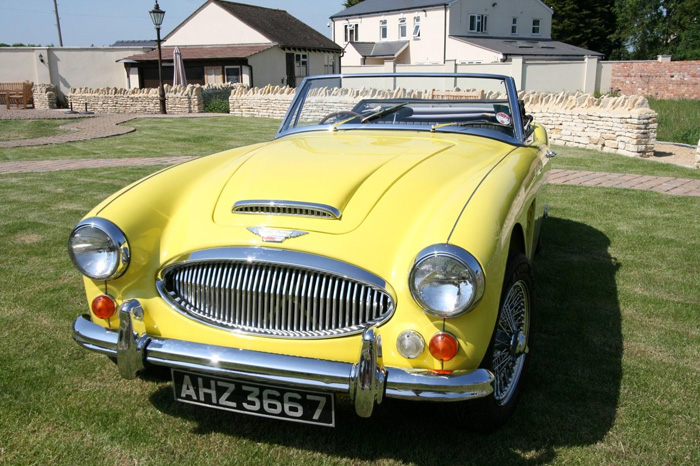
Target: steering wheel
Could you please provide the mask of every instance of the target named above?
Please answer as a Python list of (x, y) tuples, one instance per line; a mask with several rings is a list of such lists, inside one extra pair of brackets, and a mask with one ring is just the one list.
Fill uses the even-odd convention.
[(362, 115), (352, 111), (348, 110), (342, 110), (344, 111), (333, 112), (326, 115), (319, 121), (319, 125), (321, 125), (334, 118), (345, 115), (345, 116), (352, 117), (362, 117)]

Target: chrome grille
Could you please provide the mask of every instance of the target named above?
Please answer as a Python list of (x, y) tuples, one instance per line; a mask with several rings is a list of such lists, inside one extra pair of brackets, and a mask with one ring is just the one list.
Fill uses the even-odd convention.
[(239, 201), (235, 203), (232, 209), (232, 213), (275, 215), (299, 216), (332, 219), (339, 219), (341, 215), (340, 211), (334, 207), (328, 205), (315, 203), (291, 201), (265, 200), (253, 200), (249, 201)]
[(160, 293), (180, 310), (198, 319), (217, 326), (257, 334), (294, 338), (314, 338), (345, 335), (362, 331), (367, 325), (382, 322), (390, 316), (394, 307), (393, 300), (385, 290), (367, 283), (323, 270), (315, 270), (287, 264), (230, 260), (209, 260), (204, 262), (197, 262), (171, 266), (165, 270), (159, 284)]

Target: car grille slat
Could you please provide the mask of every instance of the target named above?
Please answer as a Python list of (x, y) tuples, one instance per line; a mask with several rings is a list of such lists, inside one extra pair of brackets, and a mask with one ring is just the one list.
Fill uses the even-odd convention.
[(350, 277), (337, 275), (325, 270), (314, 270), (286, 264), (224, 260), (213, 260), (205, 262), (176, 264), (165, 268), (159, 281), (160, 292), (175, 308), (197, 319), (219, 327), (248, 333), (291, 338), (316, 338), (338, 336), (360, 332), (367, 325), (382, 322), (390, 316), (394, 308), (393, 300), (386, 291)]

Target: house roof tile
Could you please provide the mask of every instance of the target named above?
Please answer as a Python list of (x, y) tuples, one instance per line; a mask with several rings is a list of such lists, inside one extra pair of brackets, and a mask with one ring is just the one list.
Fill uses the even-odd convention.
[(341, 47), (320, 33), (283, 10), (273, 9), (219, 0), (214, 0), (215, 3), (263, 35), (283, 48), (293, 48), (325, 50), (341, 52)]
[(554, 40), (533, 40), (526, 38), (493, 38), (461, 36), (449, 36), (455, 39), (474, 45), (507, 55), (516, 56), (559, 56), (582, 57), (587, 55), (596, 56), (603, 56), (603, 54), (598, 52), (582, 48)]
[[(261, 44), (259, 45), (242, 45), (220, 46), (180, 46), (183, 60), (209, 59), (228, 58), (246, 58), (255, 54), (273, 47), (271, 44)], [(158, 51), (154, 50), (147, 53), (130, 56), (122, 60), (147, 61), (158, 60)], [(162, 47), (162, 56), (164, 60), (171, 60), (173, 55), (173, 51), (175, 47)]]
[(330, 16), (331, 19), (346, 17), (357, 16), (394, 11), (408, 10), (412, 10), (431, 7), (449, 5), (456, 0), (369, 0), (365, 0), (355, 5)]

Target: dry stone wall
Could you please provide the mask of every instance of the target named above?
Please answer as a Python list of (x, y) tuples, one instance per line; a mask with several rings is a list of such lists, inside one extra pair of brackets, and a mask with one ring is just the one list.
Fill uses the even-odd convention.
[[(649, 157), (653, 154), (657, 131), (657, 114), (649, 108), (648, 100), (639, 96), (609, 97), (595, 98), (591, 95), (579, 93), (565, 93), (555, 94), (528, 92), (521, 92), (520, 97), (525, 103), (525, 110), (548, 129), (550, 141), (554, 144), (591, 149), (630, 156)], [(300, 117), (300, 121), (316, 121), (334, 111), (347, 110), (363, 98), (398, 98), (407, 97), (420, 98), (428, 92), (399, 89), (390, 93), (370, 89), (348, 90), (315, 89), (308, 95), (305, 113)], [(296, 90), (286, 87), (268, 86), (264, 88), (240, 89), (231, 92), (230, 101), (230, 114), (247, 117), (283, 118)], [(486, 94), (485, 98), (496, 98), (499, 96)]]
[[(101, 88), (97, 89), (89, 88), (71, 88), (68, 98), (75, 111), (84, 111), (86, 103), (88, 110), (97, 113), (149, 113), (156, 114), (160, 112), (158, 89), (135, 89)], [(165, 91), (167, 112), (173, 114), (201, 113), (203, 109), (202, 87), (198, 85), (178, 86), (171, 86), (166, 84), (164, 87)]]
[(573, 94), (562, 93), (558, 94), (531, 93), (520, 93), (527, 112), (547, 128), (550, 141), (555, 144), (591, 149), (631, 156), (649, 157), (653, 155), (657, 132), (657, 114), (650, 108), (646, 98), (638, 96), (609, 97), (595, 98), (591, 95), (579, 93)]
[(45, 110), (57, 108), (57, 89), (55, 85), (51, 84), (35, 84), (32, 89), (35, 108)]

